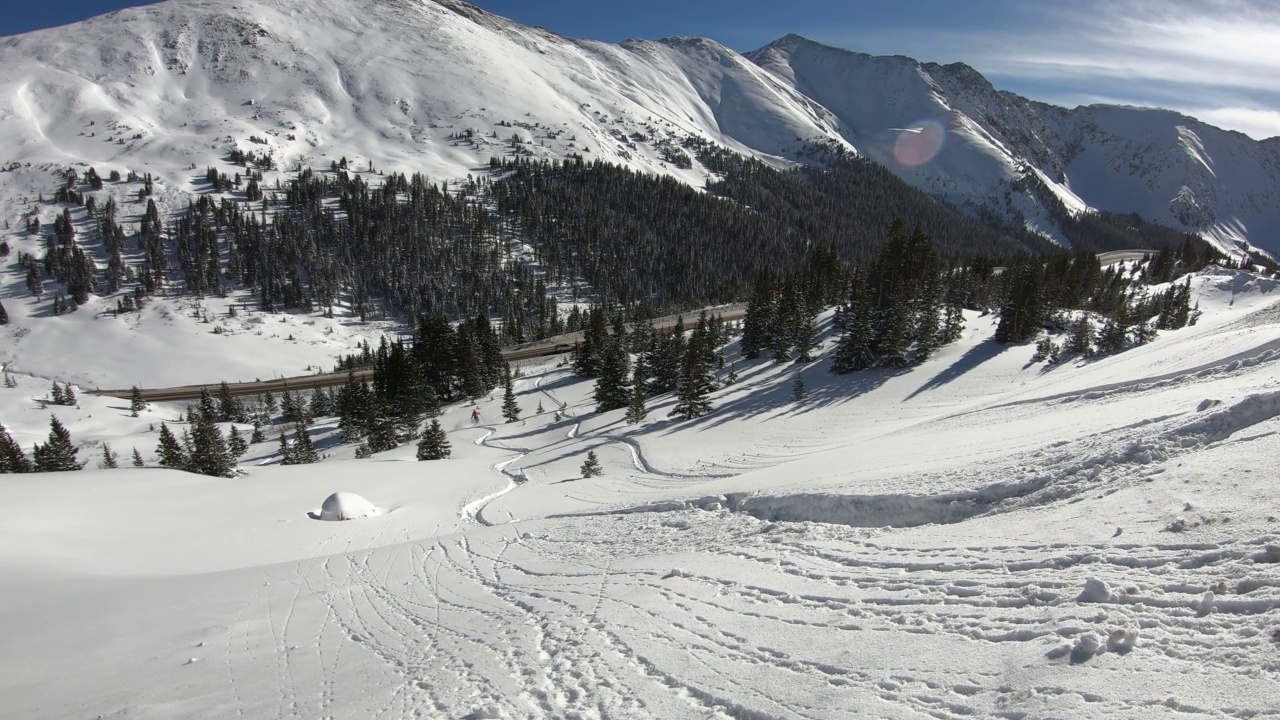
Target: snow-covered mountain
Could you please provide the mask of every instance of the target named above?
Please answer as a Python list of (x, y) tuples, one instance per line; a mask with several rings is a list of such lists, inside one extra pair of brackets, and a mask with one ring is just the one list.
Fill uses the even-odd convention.
[(37, 192), (51, 188), (53, 171), (74, 165), (152, 173), (164, 197), (180, 200), (209, 165), (223, 165), (230, 148), (270, 152), (283, 170), (348, 158), (359, 166), (423, 172), (440, 179), (463, 177), (495, 155), (599, 158), (701, 184), (707, 174), (678, 145), (688, 135), (704, 137), (776, 163), (798, 159), (806, 142), (825, 141), (874, 158), (929, 192), (975, 212), (991, 210), (1059, 239), (1053, 205), (1139, 213), (1147, 219), (1205, 233), (1225, 245), (1241, 239), (1272, 250), (1280, 249), (1280, 140), (1259, 142), (1168, 111), (1096, 106), (1067, 111), (999, 91), (968, 66), (923, 64), (905, 57), (878, 57), (837, 50), (792, 35), (745, 56), (707, 39), (683, 38), (615, 44), (567, 39), (452, 0), (172, 0), (0, 41), (0, 203), (13, 222)]
[[(841, 135), (866, 155), (886, 165), (913, 184), (962, 206), (1024, 217), (1031, 226), (1054, 236), (1052, 207), (1056, 200), (1072, 211), (1087, 207), (1122, 213), (1137, 213), (1147, 220), (1204, 234), (1226, 248), (1244, 240), (1273, 251), (1280, 248), (1280, 138), (1260, 142), (1168, 110), (1100, 105), (1063, 109), (995, 89), (979, 72), (964, 64), (937, 65), (901, 56), (874, 56), (832, 48), (792, 35), (747, 55), (751, 60), (839, 117)], [(928, 155), (933, 122), (946, 129), (945, 140), (935, 155)]]

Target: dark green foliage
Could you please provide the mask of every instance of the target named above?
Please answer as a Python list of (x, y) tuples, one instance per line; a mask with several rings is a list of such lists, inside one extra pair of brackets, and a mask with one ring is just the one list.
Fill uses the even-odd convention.
[(84, 464), (77, 460), (77, 450), (71, 439), (70, 433), (55, 416), (51, 416), (50, 431), (47, 442), (42, 445), (36, 444), (32, 454), (34, 472), (52, 472), (81, 470)]
[(54, 380), (50, 393), (51, 403), (59, 405), (67, 405), (66, 398), (63, 388)]
[(140, 412), (146, 409), (146, 403), (142, 397), (141, 390), (136, 386), (131, 387), (130, 405), (131, 417), (139, 417)]
[(228, 434), (227, 443), (228, 450), (234, 460), (243, 456), (248, 451), (248, 444), (236, 426), (232, 425)]
[(1058, 363), (1060, 359), (1061, 347), (1049, 337), (1046, 337), (1037, 342), (1035, 354), (1030, 358), (1032, 363), (1044, 361), (1051, 365)]
[(21, 447), (12, 437), (4, 426), (0, 424), (0, 474), (34, 472), (34, 466)]
[(594, 398), (597, 404), (597, 412), (604, 412), (627, 407), (632, 398), (630, 378), (630, 360), (622, 342), (615, 337), (607, 338), (594, 391)]
[(647, 417), (648, 412), (645, 400), (644, 388), (637, 369), (632, 381), (630, 402), (627, 407), (627, 411), (625, 417), (627, 423), (631, 425), (638, 424)]
[(1087, 314), (1081, 313), (1072, 324), (1070, 336), (1064, 346), (1064, 350), (1082, 357), (1092, 354), (1095, 335), (1093, 324)]
[(197, 407), (197, 413), (194, 415), (189, 412), (189, 416), (193, 425), (196, 421), (196, 415), (201, 420), (210, 423), (219, 422), (221, 418), (217, 405), (207, 387), (202, 387)]
[(1000, 319), (994, 338), (1001, 343), (1023, 343), (1032, 339), (1041, 331), (1046, 315), (1045, 301), (1042, 295), (1043, 285), (1043, 270), (1039, 264), (1026, 263), (1006, 268), (1003, 279), (1007, 288), (1006, 299), (1000, 310)]
[(603, 469), (594, 451), (594, 450), (588, 452), (587, 458), (582, 465), (580, 471), (583, 478), (589, 478), (603, 475)]
[(690, 339), (685, 353), (677, 396), (677, 402), (670, 415), (683, 420), (697, 419), (711, 412), (710, 393), (717, 389), (712, 373), (710, 339), (707, 335), (705, 322), (700, 322)]
[(300, 423), (295, 425), (294, 441), (290, 450), (289, 461), (282, 464), (310, 464), (318, 462), (320, 458), (311, 440), (304, 424)]
[(433, 418), (427, 427), (423, 430), (421, 439), (417, 447), (417, 460), (422, 461), (445, 459), (451, 455), (451, 447), (446, 434), (438, 419)]
[(504, 419), (508, 422), (515, 422), (520, 419), (522, 409), (517, 403), (514, 392), (512, 374), (509, 366), (505, 366), (503, 381), (504, 389), (502, 408), (502, 412)]
[(2, 303), (0, 303), (0, 326), (7, 325), (9, 322), (9, 316)]
[(235, 464), (223, 435), (218, 426), (201, 412), (192, 419), (190, 431), (190, 443), (187, 449), (187, 470), (194, 473), (219, 477), (231, 477)]
[(140, 468), (145, 466), (145, 463), (139, 451), (134, 447), (132, 451), (132, 463), (133, 467)]
[(249, 440), (250, 444), (257, 444), (265, 442), (265, 436), (262, 424), (260, 420), (254, 418), (251, 436)]
[(184, 448), (166, 424), (162, 423), (159, 440), (156, 452), (161, 466), (176, 469), (185, 469), (188, 464), (188, 457)]
[(102, 457), (99, 462), (99, 469), (118, 469), (118, 457), (110, 448), (108, 444), (104, 442), (102, 448)]

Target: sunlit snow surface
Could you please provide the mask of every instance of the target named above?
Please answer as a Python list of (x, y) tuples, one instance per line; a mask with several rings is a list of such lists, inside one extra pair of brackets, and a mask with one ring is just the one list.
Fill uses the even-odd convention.
[[(320, 466), (274, 467), (269, 445), (254, 447), (239, 479), (200, 478), (153, 468), (5, 478), (0, 538), (0, 690), (6, 718), (258, 718), (660, 718), (1263, 717), (1280, 709), (1280, 526), (1275, 473), (1280, 416), (1280, 291), (1273, 282), (1219, 270), (1194, 280), (1204, 319), (1126, 354), (1049, 368), (1028, 363), (1033, 348), (993, 345), (994, 318), (969, 315), (964, 339), (913, 371), (830, 376), (826, 357), (804, 369), (809, 399), (790, 401), (792, 364), (742, 363), (739, 384), (715, 394), (716, 413), (693, 423), (669, 423), (670, 398), (655, 399), (645, 424), (628, 427), (618, 412), (594, 414), (590, 387), (555, 367), (525, 368), (515, 387), (526, 420), (472, 428), (469, 407), (451, 407), (443, 418), (455, 455), (442, 462), (412, 462), (413, 446), (356, 462), (343, 447)], [(107, 436), (119, 452), (136, 443), (148, 455), (156, 440), (119, 403), (85, 396), (80, 410), (57, 409), (82, 445)], [(45, 430), (49, 414), (34, 407), (45, 382), (22, 375), (18, 390), (0, 390), (0, 413), (27, 446)], [(334, 487), (359, 494), (386, 513), (346, 523), (312, 522), (306, 515)], [(578, 467), (594, 448), (606, 475), (583, 481)], [(479, 403), (484, 418), (500, 417), (500, 396)], [(147, 411), (172, 420), (179, 407)]]

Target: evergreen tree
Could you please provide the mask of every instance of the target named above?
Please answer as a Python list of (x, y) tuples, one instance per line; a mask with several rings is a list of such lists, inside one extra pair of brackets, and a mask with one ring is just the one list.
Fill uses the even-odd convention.
[(1091, 354), (1094, 337), (1094, 330), (1088, 315), (1082, 312), (1072, 325), (1071, 335), (1063, 349), (1067, 351), (1083, 357)]
[(875, 329), (873, 313), (864, 276), (858, 275), (853, 279), (850, 300), (846, 314), (846, 328), (839, 340), (832, 362), (832, 373), (845, 374), (870, 368), (875, 360), (872, 351)]
[(250, 439), (250, 444), (258, 444), (266, 441), (261, 421), (255, 418), (253, 422), (253, 427)]
[(269, 417), (273, 417), (277, 411), (278, 405), (275, 395), (269, 391), (263, 395), (262, 401), (265, 407)]
[(185, 469), (188, 464), (188, 458), (185, 449), (165, 423), (161, 423), (160, 436), (156, 452), (161, 466), (174, 469)]
[(368, 423), (366, 430), (367, 443), (373, 453), (382, 452), (396, 448), (400, 442), (397, 433), (396, 420), (386, 412), (387, 408), (374, 394), (370, 409)]
[(140, 468), (145, 466), (145, 463), (139, 451), (134, 446), (132, 454), (132, 463), (133, 467)]
[(422, 461), (445, 459), (451, 456), (451, 447), (446, 434), (438, 419), (433, 418), (423, 432), (417, 448), (417, 460)]
[(244, 411), (242, 405), (231, 395), (228, 384), (224, 381), (219, 384), (218, 401), (218, 422), (241, 422), (244, 416)]
[(145, 410), (146, 404), (143, 399), (141, 391), (139, 387), (135, 385), (131, 388), (130, 405), (131, 417), (139, 417), (141, 411)]
[(9, 316), (2, 303), (0, 303), (0, 326), (8, 325), (9, 321)]
[(0, 424), (0, 474), (34, 472), (35, 468), (21, 447), (12, 437), (4, 426)]
[(794, 374), (792, 385), (792, 400), (798, 402), (803, 400), (807, 397), (807, 393), (804, 381), (803, 374), (797, 369)]
[(103, 449), (102, 456), (98, 467), (101, 469), (118, 469), (118, 458), (116, 454), (112, 452), (108, 444), (104, 442), (102, 447)]
[(631, 397), (625, 417), (627, 423), (631, 425), (636, 425), (643, 421), (647, 416), (648, 412), (645, 400), (643, 384), (639, 379), (637, 370), (636, 377), (633, 378), (631, 389)]
[(78, 406), (78, 401), (72, 387), (69, 382), (65, 384), (63, 394), (63, 404), (70, 406)]
[(677, 397), (677, 402), (670, 415), (685, 420), (694, 419), (705, 415), (711, 411), (709, 395), (715, 388), (710, 368), (700, 347), (700, 338), (695, 338), (686, 349), (684, 365)]
[(47, 443), (43, 445), (36, 445), (32, 455), (35, 472), (50, 472), (80, 470), (84, 465), (77, 460), (77, 450), (71, 440), (70, 434), (56, 416), (51, 416), (50, 429)]
[(1005, 344), (1026, 342), (1034, 338), (1041, 330), (1044, 318), (1044, 302), (1042, 297), (1043, 277), (1040, 266), (1032, 263), (1025, 263), (1017, 266), (1007, 268), (1002, 278), (1007, 288), (1007, 297), (1000, 310), (1000, 320), (995, 335), (996, 341)]
[(217, 422), (220, 420), (217, 406), (212, 396), (207, 387), (202, 386), (196, 414), (188, 413), (191, 422), (194, 424), (198, 413), (199, 419), (209, 423)]
[(355, 459), (367, 459), (371, 457), (373, 453), (371, 447), (366, 443), (361, 443), (357, 448), (354, 455)]
[(504, 392), (502, 408), (503, 417), (508, 422), (514, 422), (520, 419), (521, 409), (517, 403), (514, 395), (512, 374), (509, 365), (505, 367), (503, 378), (504, 388)]
[(795, 330), (795, 344), (797, 352), (795, 360), (796, 364), (805, 364), (813, 361), (813, 351), (817, 347), (815, 317), (806, 310), (801, 312)]
[(306, 428), (302, 423), (298, 423), (295, 427), (295, 438), (293, 446), (293, 459), (295, 464), (312, 464), (319, 461), (319, 456), (310, 438)]
[(232, 425), (229, 432), (227, 440), (227, 447), (233, 459), (237, 459), (243, 456), (248, 451), (248, 444), (236, 426)]
[(648, 368), (650, 376), (650, 393), (656, 395), (674, 391), (679, 387), (684, 353), (683, 323), (679, 322), (673, 332), (655, 339), (653, 351), (649, 354)]
[(214, 422), (206, 418), (203, 412), (196, 415), (191, 425), (191, 449), (188, 455), (188, 465), (191, 472), (216, 477), (231, 477), (234, 471), (235, 463), (222, 432)]
[(51, 395), (51, 400), (53, 404), (60, 405), (67, 405), (64, 392), (61, 385), (56, 381), (52, 382)]
[(602, 466), (593, 450), (588, 452), (587, 458), (581, 467), (580, 471), (583, 478), (589, 478), (603, 475), (603, 470)]
[(292, 465), (296, 464), (296, 457), (293, 445), (288, 439), (284, 431), (280, 430), (278, 434), (279, 440), (280, 465)]
[(774, 317), (776, 309), (774, 294), (775, 288), (772, 276), (767, 270), (762, 270), (756, 277), (753, 293), (747, 305), (741, 342), (741, 348), (744, 356), (749, 359), (755, 359), (759, 357), (762, 349), (771, 346), (771, 331), (775, 323)]
[(606, 339), (607, 345), (604, 351), (594, 390), (594, 398), (597, 403), (597, 412), (603, 412), (626, 407), (631, 398), (629, 377), (630, 373), (630, 360), (622, 343), (617, 340), (616, 336)]

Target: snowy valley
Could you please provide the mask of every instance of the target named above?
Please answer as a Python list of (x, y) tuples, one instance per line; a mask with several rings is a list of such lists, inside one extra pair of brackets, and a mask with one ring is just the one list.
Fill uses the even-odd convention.
[[(565, 39), (453, 0), (172, 0), (0, 40), (0, 717), (167, 718), (1263, 718), (1280, 716), (1280, 277), (1266, 261), (1240, 263), (1240, 248), (1280, 251), (1280, 138), (1260, 142), (1164, 110), (1095, 106), (1066, 110), (999, 91), (969, 67), (869, 56), (788, 36), (748, 54), (699, 37), (617, 43)], [(333, 393), (252, 391), (206, 404), (112, 398), (99, 389), (190, 387), (353, 372)], [(1101, 210), (1134, 234), (1113, 236), (1078, 253), (1053, 253)], [(252, 438), (216, 477), (195, 458), (211, 437)], [(701, 308), (745, 308), (745, 322), (698, 322)], [(1150, 252), (1115, 245), (1114, 236), (1177, 240)], [(680, 312), (680, 329), (645, 332), (648, 320)], [(72, 456), (77, 472), (26, 472)], [(533, 340), (557, 354), (510, 359)]]

